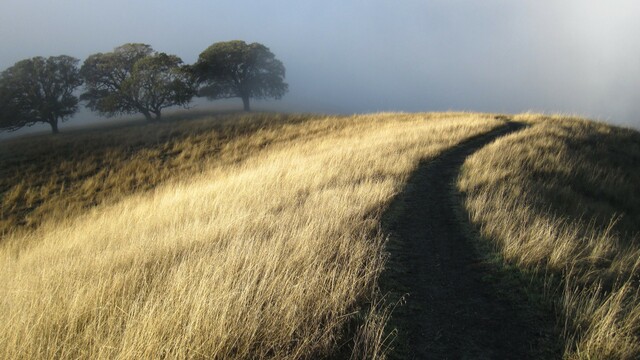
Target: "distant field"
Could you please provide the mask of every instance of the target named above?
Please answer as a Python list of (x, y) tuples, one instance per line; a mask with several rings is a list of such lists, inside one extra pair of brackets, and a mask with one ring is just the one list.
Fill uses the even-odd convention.
[(529, 124), (529, 128), (503, 138), (479, 151), (466, 161), (457, 185), (466, 196), (466, 207), (486, 238), (491, 240), (505, 261), (534, 274), (536, 278), (548, 283), (548, 297), (555, 302), (564, 323), (565, 357), (585, 359), (638, 359), (640, 355), (640, 132), (578, 119), (520, 114), (514, 119)]
[(373, 359), (384, 357), (390, 343), (384, 328), (388, 314), (376, 289), (377, 279), (385, 264), (384, 235), (379, 229), (379, 216), (421, 160), (429, 160), (466, 139), (503, 124), (490, 115), (453, 114), (386, 114), (343, 117), (276, 115), (224, 116), (73, 134), (22, 139), (1, 143), (2, 238), (0, 248), (0, 357), (16, 359), (49, 358), (268, 358), (293, 359), (338, 356)]

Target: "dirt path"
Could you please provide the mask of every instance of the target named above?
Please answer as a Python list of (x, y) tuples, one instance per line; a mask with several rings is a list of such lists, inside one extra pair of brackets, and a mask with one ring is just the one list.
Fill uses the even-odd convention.
[(466, 142), (447, 152), (434, 161), (421, 165), (410, 179), (406, 189), (391, 206), (385, 228), (391, 235), (388, 249), (390, 253), (389, 270), (381, 279), (382, 290), (396, 297), (406, 294), (406, 303), (394, 309), (392, 325), (399, 329), (393, 358), (412, 359), (521, 359), (558, 357), (557, 350), (549, 348), (554, 328), (550, 314), (527, 305), (527, 293), (514, 288), (513, 281), (504, 281), (510, 275), (481, 259), (471, 239), (470, 227), (455, 188), (455, 180), (466, 157), (500, 136), (517, 130), (522, 126), (510, 122), (504, 127)]

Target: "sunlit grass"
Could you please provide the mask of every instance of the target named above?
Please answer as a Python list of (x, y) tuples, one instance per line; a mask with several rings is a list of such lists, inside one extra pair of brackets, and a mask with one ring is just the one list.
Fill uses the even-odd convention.
[(149, 190), (167, 180), (191, 176), (204, 170), (215, 164), (227, 164), (241, 161), (249, 155), (275, 143), (312, 136), (341, 128), (346, 124), (339, 121), (326, 122), (320, 117), (305, 115), (255, 114), (251, 116), (241, 115), (204, 116), (186, 121), (175, 121), (158, 124), (138, 124), (64, 134), (56, 136), (38, 136), (0, 142), (0, 235), (23, 228), (35, 228), (47, 219), (60, 220), (99, 204), (114, 202), (132, 193)]
[(501, 139), (481, 150), (466, 161), (458, 185), (466, 195), (466, 205), (474, 222), (481, 225), (484, 235), (495, 242), (496, 248), (506, 260), (537, 273), (539, 278), (552, 284), (549, 295), (556, 303), (565, 323), (565, 357), (591, 359), (635, 359), (640, 357), (640, 302), (638, 280), (640, 255), (640, 133), (584, 120), (559, 117), (548, 118), (524, 113), (515, 119), (532, 125), (527, 129)]
[[(375, 283), (384, 265), (384, 237), (379, 230), (380, 215), (422, 158), (428, 160), (468, 137), (487, 131), (501, 123), (489, 116), (466, 114), (383, 114), (370, 116), (282, 118), (243, 118), (249, 131), (239, 131), (232, 118), (219, 129), (203, 122), (193, 131), (185, 124), (156, 131), (183, 131), (188, 134), (159, 140), (157, 146), (144, 141), (137, 151), (119, 153), (119, 148), (94, 154), (86, 144), (87, 164), (100, 159), (112, 168), (95, 185), (81, 175), (61, 186), (59, 180), (46, 197), (31, 178), (10, 185), (3, 198), (6, 220), (23, 201), (24, 193), (37, 190), (44, 200), (43, 221), (26, 224), (11, 222), (8, 227), (22, 226), (25, 230), (4, 236), (0, 250), (0, 354), (1, 358), (200, 358), (293, 359), (322, 357), (344, 351), (358, 358), (383, 358), (388, 344), (383, 331), (386, 320), (385, 310), (369, 303), (379, 301)], [(65, 161), (58, 157), (47, 166), (61, 179), (86, 165), (59, 165)], [(143, 164), (177, 149), (179, 153), (149, 167)], [(139, 177), (145, 180), (119, 187), (126, 179)], [(20, 208), (32, 215), (39, 210)], [(112, 189), (98, 184), (114, 182)], [(219, 141), (218, 132), (230, 135)], [(92, 205), (91, 196), (103, 199)]]

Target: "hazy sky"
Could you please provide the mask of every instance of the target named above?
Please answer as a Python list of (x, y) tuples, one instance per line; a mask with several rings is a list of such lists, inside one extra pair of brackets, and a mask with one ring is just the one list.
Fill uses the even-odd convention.
[(214, 42), (238, 39), (266, 44), (285, 65), (290, 91), (278, 104), (280, 108), (298, 111), (355, 113), (388, 110), (412, 111), (463, 110), (502, 112), (534, 111), (572, 113), (640, 128), (640, 1), (634, 0), (398, 0), (324, 1), (160, 0), (0, 0), (0, 68), (4, 69), (24, 58), (65, 54), (84, 60), (89, 54), (108, 51), (126, 42), (150, 43), (156, 50), (176, 54), (187, 63), (193, 63), (201, 51)]

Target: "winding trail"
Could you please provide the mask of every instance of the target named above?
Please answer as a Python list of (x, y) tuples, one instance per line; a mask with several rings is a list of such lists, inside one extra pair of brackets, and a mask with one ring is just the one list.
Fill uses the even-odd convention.
[(391, 325), (399, 329), (393, 358), (412, 359), (513, 359), (554, 358), (560, 355), (545, 346), (554, 335), (552, 314), (537, 311), (527, 304), (526, 295), (514, 296), (519, 291), (505, 287), (504, 275), (480, 257), (473, 242), (467, 216), (463, 213), (460, 199), (455, 184), (460, 169), (466, 157), (499, 137), (518, 130), (522, 125), (509, 122), (504, 126), (486, 134), (475, 137), (446, 152), (433, 161), (420, 165), (409, 180), (405, 190), (390, 207), (392, 220), (383, 222), (386, 231), (390, 234), (388, 271), (381, 277), (382, 290), (398, 297), (406, 294), (405, 303), (393, 311)]

